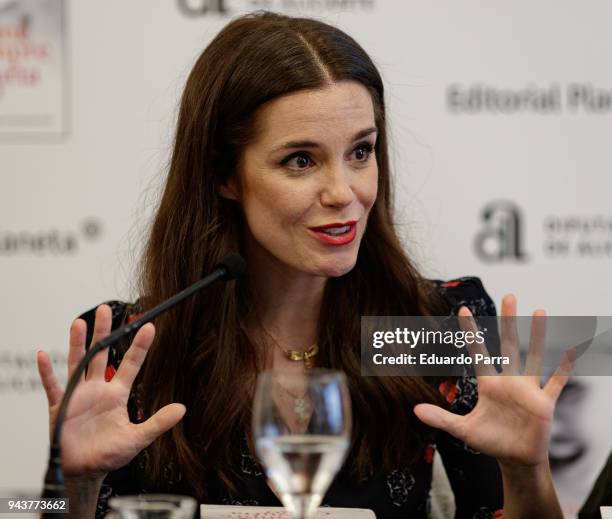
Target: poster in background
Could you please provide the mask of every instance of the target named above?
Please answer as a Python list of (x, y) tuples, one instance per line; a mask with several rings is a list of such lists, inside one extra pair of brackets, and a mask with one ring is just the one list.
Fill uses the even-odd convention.
[(66, 131), (66, 102), (65, 98), (66, 78), (65, 29), (65, 7), (64, 0), (5, 0), (0, 2), (0, 138), (17, 138), (26, 136), (58, 136)]

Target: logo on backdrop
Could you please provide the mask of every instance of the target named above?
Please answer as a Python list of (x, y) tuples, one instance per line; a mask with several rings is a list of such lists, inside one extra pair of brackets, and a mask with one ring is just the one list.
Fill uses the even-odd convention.
[[(548, 214), (541, 222), (542, 229), (541, 252), (548, 259), (574, 259), (589, 258), (593, 259), (612, 258), (612, 215), (595, 214), (591, 215), (580, 215)], [(481, 229), (477, 231), (474, 240), (474, 251), (478, 258), (485, 263), (518, 262), (526, 262), (531, 258), (524, 245), (525, 229), (529, 223), (518, 204), (509, 200), (495, 200), (486, 204), (480, 212)]]
[(612, 87), (603, 87), (587, 82), (573, 82), (563, 85), (555, 82), (543, 87), (530, 82), (523, 87), (501, 87), (482, 83), (466, 84), (453, 83), (446, 88), (446, 105), (449, 113), (457, 115), (486, 114), (496, 114), (509, 115), (525, 113), (538, 114), (560, 114), (564, 112), (571, 114), (612, 114)]
[(474, 244), (476, 254), (484, 262), (491, 263), (505, 261), (525, 261), (527, 257), (523, 247), (523, 219), (520, 209), (514, 202), (506, 200), (492, 201), (484, 207), (481, 213), (481, 220), (484, 227), (477, 233)]
[(180, 12), (187, 17), (192, 18), (209, 15), (229, 15), (256, 10), (270, 10), (288, 13), (295, 12), (301, 15), (311, 13), (322, 13), (332, 11), (352, 12), (361, 11), (369, 11), (375, 7), (375, 0), (177, 0), (177, 6)]
[(188, 17), (199, 17), (210, 13), (225, 14), (229, 13), (226, 0), (200, 0), (196, 1), (184, 0), (178, 0), (178, 7), (181, 13)]
[(544, 252), (548, 257), (555, 258), (612, 258), (612, 215), (549, 215), (543, 220), (544, 243)]
[(24, 256), (28, 255), (35, 256), (63, 256), (75, 254), (83, 244), (93, 242), (99, 239), (102, 233), (102, 223), (97, 219), (91, 218), (82, 222), (78, 229), (70, 230), (51, 229), (34, 231), (7, 231), (0, 229), (0, 257)]

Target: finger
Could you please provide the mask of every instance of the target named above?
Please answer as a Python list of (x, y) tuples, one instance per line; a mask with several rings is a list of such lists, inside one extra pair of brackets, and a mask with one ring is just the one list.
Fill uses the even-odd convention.
[(515, 375), (520, 374), (521, 363), (520, 363), (519, 342), (517, 328), (516, 317), (517, 303), (514, 294), (507, 294), (502, 298), (501, 313), (501, 354), (508, 357), (510, 362), (509, 366), (503, 370), (507, 374)]
[(545, 310), (535, 310), (532, 316), (529, 349), (526, 360), (525, 367), (525, 375), (533, 377), (539, 388), (543, 356), (545, 346), (546, 326), (546, 315)]
[(556, 401), (567, 382), (573, 369), (576, 358), (576, 348), (571, 348), (566, 351), (560, 364), (548, 381), (544, 387), (545, 393), (551, 397), (555, 401)]
[(113, 379), (113, 383), (119, 383), (125, 386), (129, 391), (142, 365), (155, 336), (155, 329), (153, 323), (148, 323), (142, 326), (134, 338), (130, 347), (125, 354)]
[[(91, 347), (106, 336), (110, 334), (112, 323), (112, 309), (107, 305), (103, 304), (97, 308), (96, 313)], [(108, 360), (108, 348), (106, 348), (94, 356), (89, 365), (86, 379), (103, 378), (106, 368)]]
[[(497, 374), (494, 368), (491, 364), (485, 363), (489, 357), (488, 351), (484, 342), (480, 343), (473, 339), (469, 340), (466, 337), (466, 347), (472, 359), (475, 370), (477, 376), (488, 376)], [(461, 329), (465, 332), (470, 332), (474, 334), (478, 331), (478, 327), (470, 311), (466, 306), (462, 306), (459, 310), (458, 314)]]
[(465, 442), (465, 417), (460, 415), (455, 414), (440, 407), (432, 404), (417, 404), (414, 408), (414, 412), (420, 420), (431, 427), (437, 428), (445, 431), (460, 440)]
[[(68, 365), (68, 377), (69, 379), (84, 356), (85, 352), (85, 345), (87, 328), (86, 323), (83, 319), (76, 319), (72, 324), (70, 329), (69, 348), (67, 363)], [(81, 378), (81, 382), (84, 378), (84, 372)]]
[(147, 420), (136, 427), (140, 430), (142, 448), (145, 448), (152, 443), (155, 439), (178, 423), (186, 412), (186, 408), (183, 404), (173, 403), (163, 407)]
[(39, 375), (48, 400), (49, 407), (51, 407), (59, 404), (63, 396), (63, 391), (55, 375), (51, 361), (47, 353), (43, 351), (39, 351), (36, 358)]

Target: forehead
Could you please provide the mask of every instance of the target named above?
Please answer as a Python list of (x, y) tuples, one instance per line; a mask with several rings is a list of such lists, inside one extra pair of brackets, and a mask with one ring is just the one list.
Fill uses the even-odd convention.
[(332, 84), (323, 88), (298, 91), (270, 101), (259, 108), (255, 116), (256, 142), (270, 144), (280, 141), (309, 136), (314, 138), (324, 135), (331, 138), (335, 136), (339, 138), (351, 136), (357, 131), (376, 124), (371, 96), (367, 89), (358, 82), (347, 81)]

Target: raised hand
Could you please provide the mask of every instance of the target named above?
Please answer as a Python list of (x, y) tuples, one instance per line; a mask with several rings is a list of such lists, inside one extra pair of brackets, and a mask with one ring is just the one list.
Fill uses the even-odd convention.
[[(153, 341), (155, 332), (153, 324), (148, 323), (139, 330), (112, 380), (106, 382), (104, 376), (108, 358), (108, 350), (101, 351), (92, 359), (86, 376), (82, 377), (71, 398), (62, 431), (61, 446), (65, 476), (92, 479), (102, 478), (107, 473), (125, 465), (159, 436), (179, 422), (186, 410), (182, 404), (175, 403), (165, 406), (140, 425), (131, 423), (127, 411), (127, 405), (131, 387)], [(54, 427), (63, 392), (54, 373), (48, 353), (40, 351), (37, 356), (39, 374), (48, 399), (50, 433)], [(85, 353), (86, 323), (80, 318), (71, 323), (68, 360), (68, 376), (70, 377)], [(96, 343), (111, 332), (112, 314), (110, 306), (102, 305), (97, 308), (92, 342)]]
[[(476, 450), (497, 458), (499, 462), (511, 466), (535, 467), (547, 463), (549, 437), (556, 400), (567, 381), (574, 362), (573, 351), (568, 351), (556, 371), (542, 389), (540, 383), (540, 374), (545, 335), (546, 316), (542, 309), (533, 313), (529, 350), (526, 360), (524, 374), (520, 374), (518, 335), (516, 327), (516, 299), (510, 294), (502, 299), (501, 354), (510, 357), (510, 372), (505, 368), (504, 375), (498, 375), (490, 365), (477, 368), (478, 400), (474, 409), (464, 417), (430, 404), (418, 404), (413, 411), (426, 424), (446, 431)], [(477, 327), (468, 308), (463, 306), (458, 313), (463, 331), (476, 331)]]

